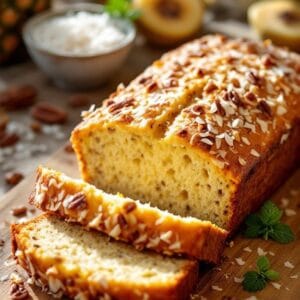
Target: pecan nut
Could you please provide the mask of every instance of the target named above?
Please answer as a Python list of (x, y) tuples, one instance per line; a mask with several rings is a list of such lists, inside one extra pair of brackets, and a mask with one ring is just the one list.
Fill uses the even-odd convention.
[(87, 203), (85, 194), (84, 194), (81, 192), (78, 193), (69, 198), (66, 198), (64, 202), (64, 207), (71, 210), (77, 209), (75, 210), (82, 210), (87, 208)]
[(19, 216), (28, 214), (27, 213), (27, 207), (25, 206), (18, 206), (20, 207), (16, 207), (11, 210), (11, 214), (14, 216)]
[(9, 110), (14, 110), (24, 108), (31, 106), (34, 102), (37, 95), (37, 91), (36, 88), (30, 85), (20, 85), (22, 86), (17, 86), (11, 87), (1, 93), (0, 94), (0, 107), (2, 107)]
[(24, 177), (23, 174), (22, 174), (18, 172), (9, 172), (5, 174), (5, 180), (7, 184), (11, 185), (15, 185), (19, 183)]
[(15, 145), (19, 140), (19, 136), (18, 135), (14, 133), (0, 132), (0, 147), (7, 147)]
[(23, 282), (12, 282), (10, 288), (10, 298), (14, 300), (16, 300), (29, 299), (29, 295), (28, 291), (25, 286)]
[(41, 102), (43, 103), (39, 103), (32, 108), (31, 113), (32, 117), (39, 121), (49, 124), (61, 124), (66, 122), (68, 118), (68, 115), (66, 111), (65, 111), (61, 108), (55, 105), (45, 102)]
[(136, 205), (137, 206), (135, 202), (128, 202), (124, 204), (124, 209), (126, 213), (129, 213), (136, 209)]

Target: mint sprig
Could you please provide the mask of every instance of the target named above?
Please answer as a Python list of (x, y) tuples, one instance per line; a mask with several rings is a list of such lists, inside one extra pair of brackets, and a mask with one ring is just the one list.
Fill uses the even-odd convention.
[(294, 234), (288, 225), (281, 223), (280, 220), (282, 216), (282, 212), (272, 201), (267, 201), (261, 208), (258, 213), (252, 214), (247, 217), (245, 222), (246, 226), (246, 229), (244, 233), (246, 237), (250, 238), (263, 237), (265, 240), (272, 239), (280, 243), (286, 244), (287, 243), (292, 242), (295, 238)]
[(264, 289), (267, 284), (267, 282), (271, 281), (275, 281), (279, 279), (279, 273), (271, 269), (270, 268), (270, 263), (267, 257), (265, 256), (260, 256), (257, 261), (256, 263), (257, 269), (254, 271), (249, 271), (245, 273), (244, 278), (242, 283), (244, 290), (251, 292), (255, 292)]
[(104, 7), (104, 10), (109, 14), (116, 17), (119, 17), (128, 19), (133, 20), (137, 19), (140, 15), (140, 12), (132, 7), (132, 1), (130, 0), (108, 0)]

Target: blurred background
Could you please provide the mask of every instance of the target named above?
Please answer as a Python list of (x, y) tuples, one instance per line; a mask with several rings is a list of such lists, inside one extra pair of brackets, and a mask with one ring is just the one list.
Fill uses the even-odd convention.
[(48, 159), (51, 153), (63, 145), (66, 157), (72, 153), (70, 145), (66, 143), (72, 129), (80, 120), (80, 112), (93, 104), (99, 105), (122, 82), (127, 83), (143, 70), (148, 65), (169, 49), (176, 47), (182, 43), (209, 33), (220, 33), (235, 37), (258, 39), (269, 39), (279, 46), (287, 47), (296, 52), (300, 50), (300, 1), (284, 0), (134, 0), (83, 1), (66, 0), (0, 0), (0, 195), (16, 184), (40, 163)]

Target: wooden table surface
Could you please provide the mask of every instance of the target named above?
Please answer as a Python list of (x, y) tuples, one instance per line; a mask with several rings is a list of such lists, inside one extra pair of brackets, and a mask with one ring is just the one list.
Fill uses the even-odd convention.
[[(288, 199), (288, 206), (283, 208), (293, 209), (298, 214), (291, 216), (284, 215), (283, 221), (291, 226), (297, 237), (296, 241), (286, 245), (281, 245), (271, 241), (265, 241), (258, 239), (251, 240), (243, 238), (239, 233), (235, 238), (231, 246), (225, 249), (225, 259), (221, 265), (211, 269), (204, 266), (201, 270), (201, 275), (198, 288), (194, 298), (199, 300), (212, 299), (251, 299), (272, 300), (276, 299), (293, 300), (300, 299), (300, 244), (299, 240), (300, 232), (299, 210), (300, 206), (300, 170), (297, 170), (281, 189), (276, 192), (272, 199), (280, 206), (285, 203), (282, 199)], [(8, 188), (3, 183), (3, 174), (8, 168), (16, 169), (25, 173), (30, 173), (42, 161), (48, 166), (64, 172), (75, 177), (79, 176), (74, 155), (66, 152), (62, 149), (57, 152), (49, 158), (49, 154), (66, 141), (73, 126), (78, 122), (80, 110), (67, 108), (66, 99), (73, 93), (60, 90), (55, 87), (30, 62), (22, 65), (0, 70), (0, 87), (7, 84), (24, 83), (34, 84), (39, 90), (39, 99), (49, 101), (60, 105), (66, 108), (70, 114), (69, 122), (59, 129), (65, 134), (60, 139), (47, 135), (36, 136), (31, 143), (45, 144), (48, 151), (18, 160), (12, 156), (0, 161), (0, 194)], [(4, 247), (0, 248), (0, 299), (8, 299), (8, 276), (17, 266), (11, 265), (10, 252), (9, 223), (21, 220), (12, 216), (9, 211), (18, 205), (27, 205), (27, 198), (33, 186), (34, 175), (30, 174), (17, 186), (4, 195), (0, 201), (0, 238), (5, 241)], [(152, 49), (138, 41), (125, 64), (116, 77), (111, 80), (109, 84), (87, 94), (96, 104), (100, 104), (103, 99), (121, 82), (127, 82), (139, 73), (155, 59), (161, 55), (162, 50)], [(269, 284), (263, 291), (253, 295), (242, 290), (240, 280), (245, 272), (254, 268), (258, 255), (264, 252), (270, 260), (273, 268), (280, 272), (281, 278), (276, 286)], [(224, 23), (210, 22), (206, 28), (212, 32), (216, 31), (241, 36), (250, 36), (249, 31), (246, 26), (233, 22)], [(23, 125), (26, 129), (31, 119), (27, 110), (18, 112), (10, 113), (10, 117), (13, 122)], [(37, 288), (30, 287), (31, 294), (34, 299), (53, 299), (44, 294)], [(292, 269), (285, 266), (287, 261), (291, 263)], [(32, 217), (30, 212), (26, 218)]]

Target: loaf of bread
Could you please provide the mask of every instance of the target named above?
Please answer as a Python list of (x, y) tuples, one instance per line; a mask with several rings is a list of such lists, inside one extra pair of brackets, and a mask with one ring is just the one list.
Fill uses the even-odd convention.
[(125, 241), (132, 244), (139, 250), (146, 248), (168, 255), (183, 254), (201, 260), (217, 263), (222, 253), (227, 235), (227, 232), (208, 221), (203, 221), (190, 217), (181, 217), (125, 197), (120, 194), (116, 195), (108, 194), (81, 180), (72, 179), (58, 172), (46, 168), (38, 167), (37, 178), (34, 192), (33, 192), (28, 202), (45, 211), (53, 212), (67, 221), (79, 223), (89, 229), (94, 229), (105, 233), (117, 240)]
[(208, 220), (229, 230), (234, 230), (248, 213), (258, 208), (262, 201), (273, 192), (299, 162), (300, 144), (300, 55), (274, 46), (269, 42), (260, 43), (241, 39), (231, 39), (218, 35), (211, 35), (186, 44), (177, 49), (166, 54), (125, 87), (121, 85), (103, 104), (100, 108), (83, 113), (83, 122), (73, 131), (71, 140), (78, 158), (82, 175), (85, 180), (108, 192), (120, 192), (127, 196), (140, 200), (182, 216), (191, 216), (204, 220)]
[(36, 285), (40, 286), (43, 290), (52, 294), (56, 297), (61, 297), (65, 295), (73, 299), (82, 299), (87, 300), (97, 299), (108, 300), (112, 299), (121, 300), (179, 300), (188, 299), (190, 293), (197, 280), (198, 266), (196, 261), (175, 258), (165, 257), (155, 253), (148, 252), (142, 253), (123, 243), (111, 241), (99, 233), (85, 231), (81, 226), (68, 224), (51, 215), (42, 215), (26, 223), (13, 225), (11, 231), (13, 252), (15, 259), (28, 273)]

